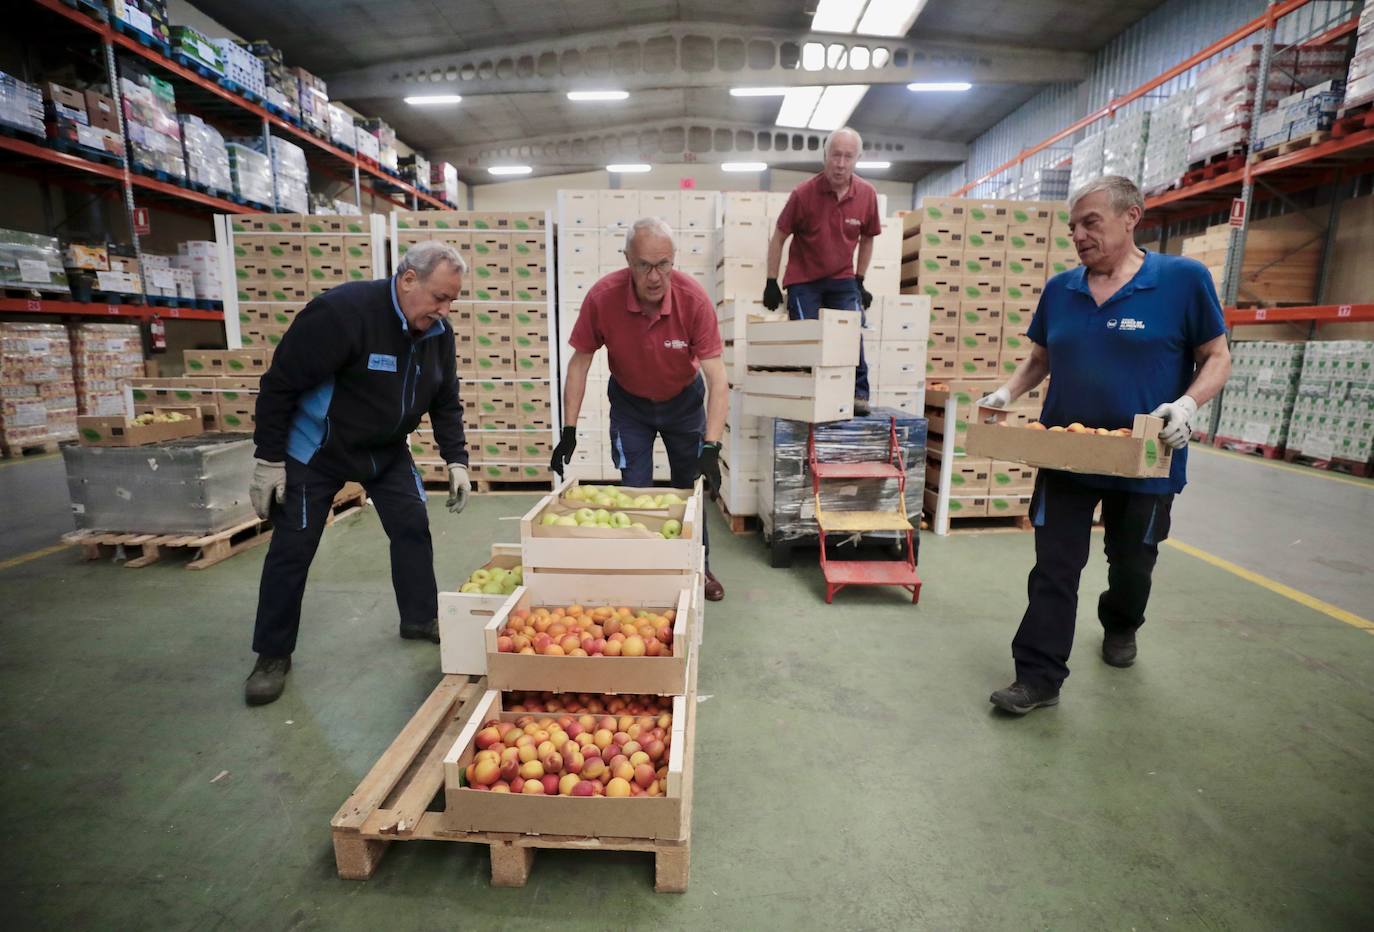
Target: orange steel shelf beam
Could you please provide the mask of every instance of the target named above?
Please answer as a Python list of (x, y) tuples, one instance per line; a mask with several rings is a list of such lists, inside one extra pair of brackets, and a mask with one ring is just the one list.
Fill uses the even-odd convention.
[(0, 298), (0, 313), (30, 313), (55, 315), (101, 317), (119, 317), (143, 319), (163, 318), (168, 319), (223, 321), (223, 312), (193, 308), (163, 307), (142, 305), (87, 303), (68, 300)]
[(1227, 326), (1255, 324), (1301, 322), (1374, 322), (1374, 304), (1347, 304), (1272, 308), (1228, 308), (1223, 312)]

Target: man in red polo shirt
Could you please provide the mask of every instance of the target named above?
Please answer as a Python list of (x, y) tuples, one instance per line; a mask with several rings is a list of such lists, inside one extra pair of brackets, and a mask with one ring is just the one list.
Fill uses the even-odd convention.
[[(723, 349), (713, 303), (702, 287), (690, 276), (672, 269), (675, 251), (671, 228), (661, 219), (649, 218), (638, 220), (627, 234), (625, 254), (629, 268), (603, 276), (587, 293), (569, 340), (575, 352), (569, 363), (564, 393), (564, 427), (550, 467), (561, 476), (575, 449), (577, 420), (585, 393), (587, 377), (595, 352), (605, 345), (609, 361), (610, 435), (613, 461), (627, 487), (646, 487), (652, 484), (654, 439), (663, 436), (674, 488), (688, 488), (700, 475), (713, 499), (720, 487), (719, 449), (728, 409), (728, 381), (721, 356)], [(709, 569), (709, 546), (703, 525), (703, 543), (707, 550), (705, 594), (711, 602), (723, 599), (724, 590)]]
[[(791, 236), (786, 280), (789, 319), (816, 319), (821, 308), (863, 311), (871, 305), (872, 296), (862, 285), (871, 258), (874, 238), (882, 232), (877, 195), (873, 185), (853, 174), (855, 165), (862, 154), (862, 139), (855, 130), (845, 127), (828, 136), (823, 150), (825, 169), (798, 186), (790, 196), (769, 242), (767, 280), (762, 302), (771, 311), (784, 301), (777, 279), (784, 243)], [(854, 411), (856, 417), (869, 414), (867, 367), (861, 342), (859, 363), (856, 369)]]

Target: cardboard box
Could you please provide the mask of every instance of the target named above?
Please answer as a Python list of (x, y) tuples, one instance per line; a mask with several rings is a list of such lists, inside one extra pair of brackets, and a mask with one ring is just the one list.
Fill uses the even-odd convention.
[(926, 357), (926, 373), (928, 382), (933, 379), (954, 378), (958, 373), (958, 363), (957, 352), (929, 350)]
[(706, 231), (713, 230), (718, 224), (718, 216), (720, 209), (720, 195), (715, 192), (685, 190), (680, 192), (680, 222), (683, 229)]
[(962, 278), (952, 274), (934, 273), (929, 275), (922, 274), (918, 279), (915, 294), (928, 297), (933, 302), (942, 299), (958, 299), (962, 288)]
[(881, 306), (879, 338), (884, 341), (923, 341), (930, 325), (931, 311), (931, 302), (928, 297), (917, 295), (884, 296)]
[[(948, 513), (951, 518), (985, 517), (987, 513), (987, 496), (957, 496), (951, 495), (948, 501)], [(926, 511), (933, 515), (936, 511), (938, 499), (938, 492), (927, 488), (922, 496)]]
[(1011, 517), (1029, 515), (1032, 494), (998, 494), (997, 490), (990, 490), (987, 501), (986, 514), (990, 517)]
[(762, 216), (752, 216), (736, 217), (727, 213), (724, 223), (716, 232), (716, 247), (718, 256), (725, 259), (753, 259), (762, 262), (766, 260), (771, 231), (770, 227)]
[[(1162, 419), (1140, 414), (1135, 417), (1130, 436), (1059, 432), (976, 421), (969, 426), (967, 447), (974, 454), (1033, 466), (1086, 474), (1141, 478), (1168, 477), (1172, 461), (1172, 449), (1158, 438), (1164, 424)], [(1007, 413), (983, 408), (979, 414), (1001, 422)]]
[(767, 215), (768, 194), (764, 192), (726, 192), (722, 195), (723, 203), (723, 221), (727, 223), (733, 220), (749, 218), (754, 218), (762, 221)]
[(1018, 279), (1035, 279), (1042, 282), (1047, 277), (1048, 271), (1045, 255), (1041, 253), (1027, 253), (1009, 250), (1006, 256), (1006, 276), (1007, 280)]
[(820, 423), (853, 418), (854, 366), (846, 365), (835, 367), (820, 367), (809, 370), (783, 371), (751, 370), (746, 373), (744, 384), (744, 414), (763, 417), (776, 417), (813, 423)]
[(997, 376), (999, 372), (999, 355), (995, 347), (972, 351), (961, 349), (957, 356), (957, 369), (961, 377), (968, 378), (984, 377), (991, 378)]
[(137, 424), (123, 416), (78, 416), (77, 421), (78, 438), (83, 446), (106, 446), (129, 447), (166, 442), (179, 438), (197, 435), (204, 431), (199, 406), (184, 407), (154, 407), (150, 413), (159, 414), (176, 413), (186, 415), (188, 420), (166, 423)]
[(238, 350), (185, 350), (183, 354), (185, 368), (188, 373), (211, 375), (262, 375), (270, 366), (272, 351), (268, 349), (240, 349)]
[(959, 325), (942, 322), (936, 326), (931, 326), (928, 332), (927, 349), (931, 352), (947, 352), (951, 354), (957, 354), (959, 346)]
[(1004, 294), (1003, 277), (987, 277), (975, 278), (967, 277), (962, 282), (961, 293), (966, 300), (983, 301), (1002, 301)]
[(1008, 252), (1023, 253), (1038, 253), (1046, 251), (1049, 247), (1050, 237), (1047, 229), (1039, 227), (1013, 226), (1008, 228), (1005, 247)]
[(966, 328), (985, 329), (991, 329), (1000, 328), (1004, 311), (1004, 305), (1002, 301), (962, 300), (959, 306), (959, 325), (961, 330)]
[(989, 278), (994, 279), (1005, 274), (1005, 253), (991, 250), (966, 250), (963, 254), (963, 273), (965, 278)]
[(117, 105), (112, 98), (89, 89), (84, 92), (85, 108), (89, 125), (115, 133), (119, 132), (118, 116), (115, 109)]
[[(906, 258), (911, 255), (924, 255), (927, 250), (950, 250), (963, 251), (966, 239), (965, 229), (963, 223), (931, 223), (923, 226), (916, 235), (904, 238), (903, 257)], [(917, 251), (912, 253), (913, 248)]]
[[(950, 495), (963, 497), (988, 493), (991, 485), (991, 472), (992, 460), (985, 458), (960, 456), (953, 459), (951, 467)], [(938, 489), (938, 485), (943, 462), (942, 454), (937, 447), (932, 447), (927, 450), (928, 465), (925, 487)]]
[(991, 351), (995, 354), (1000, 348), (1001, 342), (1001, 330), (994, 327), (960, 326), (957, 349), (959, 353), (986, 353)]
[(513, 363), (513, 368), (515, 372), (526, 377), (537, 377), (547, 375), (550, 371), (551, 354), (548, 345), (515, 348)]
[(716, 270), (716, 286), (714, 294), (717, 301), (733, 299), (753, 300), (762, 294), (767, 278), (765, 259), (747, 259), (725, 258)]
[(1005, 253), (1008, 248), (1006, 228), (993, 225), (978, 225), (970, 224), (965, 228), (964, 239), (964, 249), (968, 251), (980, 252)]
[(751, 322), (747, 324), (748, 365), (756, 367), (806, 367), (857, 366), (859, 358), (860, 323), (861, 313), (857, 311), (821, 309), (818, 319), (777, 322)]
[(1033, 302), (1007, 301), (1002, 303), (1001, 323), (1004, 331), (1013, 331), (1024, 333), (1029, 327), (1037, 305)]
[[(690, 787), (690, 741), (689, 718), (696, 714), (691, 702), (681, 695), (674, 699), (666, 792), (663, 796), (617, 799), (484, 792), (464, 787), (465, 775), (476, 754), (475, 736), (479, 728), (492, 719), (515, 722), (530, 713), (501, 712), (501, 693), (493, 688), (482, 697), (473, 714), (444, 758), (446, 824), (457, 830), (596, 837), (618, 836), (639, 838), (680, 839), (687, 835), (690, 808), (683, 797)], [(619, 658), (547, 658), (536, 655), (523, 660), (570, 660), (615, 667)], [(647, 658), (632, 658), (627, 662), (634, 663)]]
[(990, 491), (999, 495), (1028, 495), (1033, 492), (1037, 471), (1035, 467), (1009, 461), (991, 460), (990, 475)]
[(1044, 286), (1044, 278), (1013, 278), (1009, 276), (1004, 281), (1004, 295), (1007, 301), (1015, 303), (1028, 302), (1038, 302)]
[(919, 216), (919, 227), (923, 232), (932, 221), (941, 226), (948, 228), (960, 228), (966, 223), (969, 201), (960, 198), (924, 197), (918, 210), (913, 213)]
[(602, 227), (615, 227), (626, 228), (632, 226), (639, 217), (640, 201), (639, 191), (613, 190), (602, 190), (597, 192), (597, 222)]
[(1076, 268), (1082, 264), (1076, 252), (1072, 249), (1066, 252), (1060, 251), (1049, 251), (1046, 261), (1049, 275), (1056, 275)]

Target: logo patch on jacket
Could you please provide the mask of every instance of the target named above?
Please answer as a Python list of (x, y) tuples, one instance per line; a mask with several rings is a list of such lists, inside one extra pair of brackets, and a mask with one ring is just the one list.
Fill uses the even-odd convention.
[(370, 354), (368, 361), (368, 370), (378, 371), (397, 372), (397, 361), (395, 355), (381, 354)]

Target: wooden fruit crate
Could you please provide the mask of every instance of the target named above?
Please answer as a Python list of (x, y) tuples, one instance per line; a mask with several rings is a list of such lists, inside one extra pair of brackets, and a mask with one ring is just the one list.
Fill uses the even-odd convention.
[[(672, 839), (595, 835), (566, 835), (464, 831), (451, 825), (444, 794), (444, 760), (466, 725), (476, 717), (478, 703), (486, 692), (486, 679), (446, 675), (330, 822), (338, 874), (342, 879), (365, 880), (373, 876), (392, 841), (452, 841), (488, 845), (492, 886), (520, 887), (526, 885), (537, 848), (585, 851), (641, 851), (654, 854), (656, 891), (685, 893), (689, 879), (696, 705), (696, 669), (692, 663), (691, 687), (684, 703), (688, 719), (685, 734), (680, 797), (681, 837)], [(438, 799), (445, 808), (429, 809)]]

